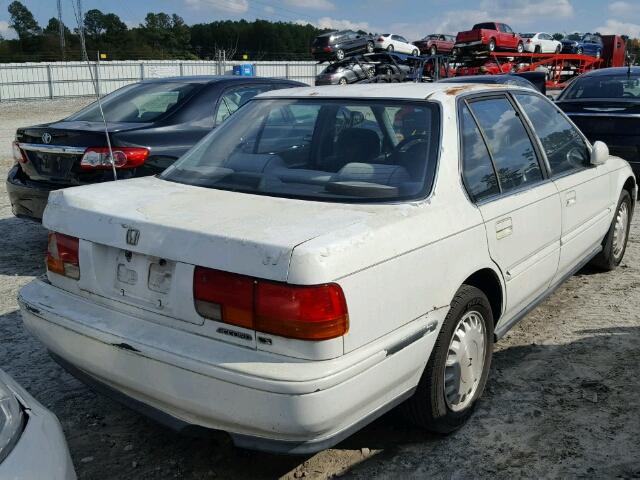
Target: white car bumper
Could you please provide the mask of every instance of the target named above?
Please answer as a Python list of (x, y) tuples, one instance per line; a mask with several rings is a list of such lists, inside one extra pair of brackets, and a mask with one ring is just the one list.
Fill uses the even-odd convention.
[(524, 50), (525, 52), (534, 53), (535, 53), (535, 51), (536, 45), (532, 43), (525, 43), (523, 44)]
[(23, 479), (74, 480), (76, 476), (63, 432), (57, 418), (7, 375), (0, 371), (0, 380), (15, 394), (25, 413), (26, 424), (17, 443), (9, 454), (0, 465), (0, 479)]
[(288, 453), (309, 453), (332, 446), (411, 395), (420, 378), (447, 309), (436, 310), (383, 338), (350, 354), (326, 361), (305, 361), (240, 347), (158, 324), (101, 306), (37, 279), (21, 290), (19, 300), (25, 325), (72, 374), (115, 394), (124, 403), (177, 429), (196, 426), (227, 431), (239, 447)]

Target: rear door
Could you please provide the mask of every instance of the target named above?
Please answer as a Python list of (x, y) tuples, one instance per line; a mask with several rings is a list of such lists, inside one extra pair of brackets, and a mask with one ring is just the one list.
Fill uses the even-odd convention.
[(526, 113), (541, 142), (551, 176), (559, 191), (562, 208), (562, 224), (561, 253), (557, 275), (560, 279), (568, 274), (587, 256), (598, 248), (609, 227), (611, 212), (613, 208), (610, 184), (605, 166), (594, 167), (589, 164), (590, 148), (580, 133), (552, 103), (539, 95), (524, 93), (517, 93), (513, 95)]
[[(556, 273), (560, 253), (561, 211), (558, 190), (552, 181), (548, 180), (546, 171), (540, 161), (540, 154), (527, 125), (522, 121), (521, 114), (515, 103), (509, 95), (501, 94), (471, 98), (462, 105), (461, 117), (463, 130), (463, 175), (466, 188), (482, 213), (491, 257), (500, 269), (506, 281), (507, 298), (504, 319), (509, 318), (518, 313), (548, 288)], [(475, 138), (472, 143), (468, 138)]]

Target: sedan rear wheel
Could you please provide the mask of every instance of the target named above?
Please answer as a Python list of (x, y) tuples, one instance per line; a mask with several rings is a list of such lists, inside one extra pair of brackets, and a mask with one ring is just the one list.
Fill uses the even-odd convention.
[(348, 83), (347, 79), (345, 77), (341, 77), (339, 80), (339, 85), (347, 85)]
[(562, 47), (561, 45), (558, 45), (555, 50), (556, 55), (557, 54), (561, 53)]
[(373, 42), (367, 42), (366, 49), (367, 53), (373, 53), (374, 51), (374, 46)]
[(444, 321), (415, 393), (402, 407), (405, 414), (411, 422), (438, 433), (449, 433), (462, 426), (471, 415), (484, 389), (489, 373), (493, 347), (493, 317), (490, 304), (485, 294), (477, 288), (469, 285), (462, 285), (451, 302), (449, 313)]
[(418, 56), (419, 55), (419, 51), (416, 49), (415, 48), (412, 52), (413, 57), (414, 56)]
[(388, 45), (387, 50), (387, 51), (392, 52), (394, 51), (394, 47), (392, 44)]

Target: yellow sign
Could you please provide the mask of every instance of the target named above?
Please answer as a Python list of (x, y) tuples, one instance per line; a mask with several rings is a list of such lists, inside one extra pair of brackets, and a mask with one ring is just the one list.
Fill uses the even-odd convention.
[(247, 54), (243, 54), (242, 58), (244, 59), (242, 60), (248, 60), (248, 56)]
[(100, 53), (100, 59), (103, 60), (107, 59), (107, 54), (105, 53)]

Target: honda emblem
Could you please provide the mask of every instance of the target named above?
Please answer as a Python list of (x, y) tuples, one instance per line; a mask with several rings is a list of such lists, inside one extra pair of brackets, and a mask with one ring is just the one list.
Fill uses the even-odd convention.
[(140, 235), (140, 231), (136, 229), (130, 228), (129, 228), (126, 233), (126, 243), (129, 245), (136, 246), (138, 243)]

